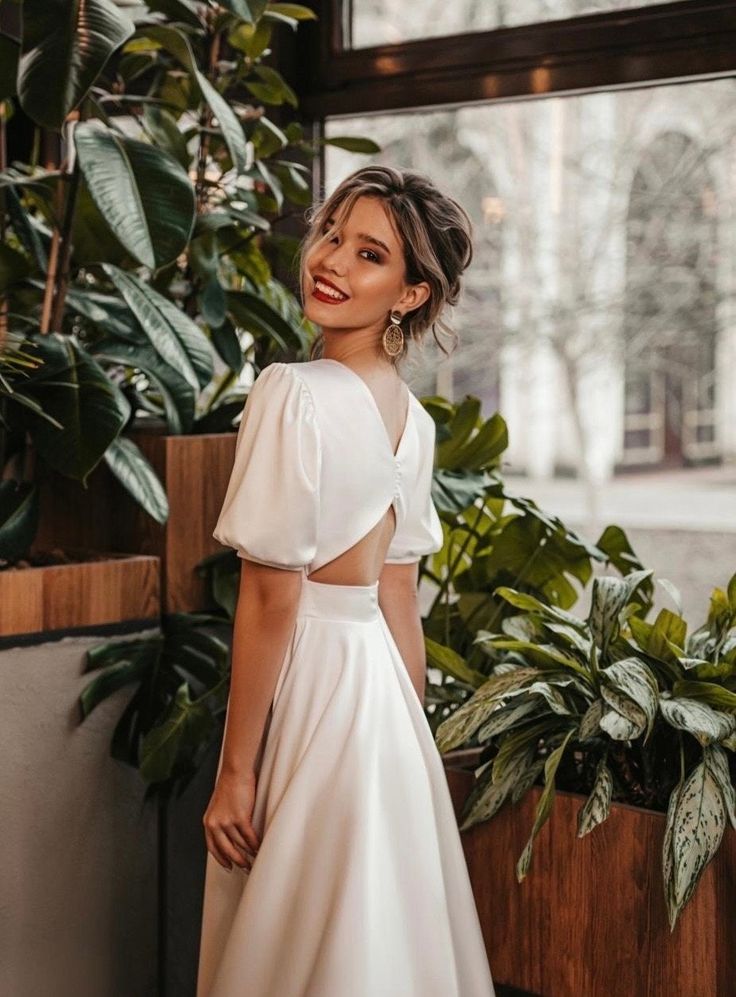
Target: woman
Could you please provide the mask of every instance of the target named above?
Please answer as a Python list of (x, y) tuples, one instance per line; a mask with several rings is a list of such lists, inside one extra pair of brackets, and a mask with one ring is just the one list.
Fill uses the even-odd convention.
[(435, 423), (398, 374), (397, 362), (459, 295), (461, 274), (472, 258), (471, 223), (461, 207), (418, 174), (375, 166), (357, 170), (313, 213), (301, 256), (300, 281), (305, 315), (322, 329), (309, 362), (271, 364), (260, 373), (251, 390), (238, 434), (234, 466), (214, 536), (243, 557), (233, 639), (231, 688), (216, 785), (203, 821), (208, 849), (197, 997), (492, 997), (494, 990), (443, 766), (422, 707), (426, 661), (417, 597), (417, 560), (443, 546), (442, 527), (430, 495), (435, 439)]

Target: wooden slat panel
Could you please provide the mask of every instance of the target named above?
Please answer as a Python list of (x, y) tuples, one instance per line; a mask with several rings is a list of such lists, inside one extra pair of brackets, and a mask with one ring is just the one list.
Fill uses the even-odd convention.
[(123, 557), (111, 555), (112, 559), (41, 567), (9, 569), (0, 573), (0, 636), (26, 634), (142, 619), (157, 619), (160, 612), (160, 563), (158, 558), (141, 556)]
[[(614, 803), (609, 820), (581, 840), (576, 837), (577, 815), (584, 797), (558, 791), (551, 818), (537, 837), (530, 871), (522, 884), (516, 883), (515, 866), (532, 826), (534, 806), (541, 790), (535, 786), (518, 805), (505, 808), (492, 820), (463, 832), (462, 839), (495, 980), (547, 997), (650, 997), (655, 994), (671, 997), (734, 997), (730, 931), (736, 915), (736, 832), (729, 828), (720, 853), (705, 871), (694, 896), (682, 914), (674, 933), (670, 934), (663, 894), (661, 854), (665, 815)], [(468, 772), (448, 771), (448, 780), (458, 809), (473, 780)]]

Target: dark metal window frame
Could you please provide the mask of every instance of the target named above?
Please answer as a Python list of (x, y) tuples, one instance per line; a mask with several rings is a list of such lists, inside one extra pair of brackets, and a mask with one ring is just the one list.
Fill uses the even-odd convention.
[(320, 20), (303, 25), (305, 46), (293, 67), (303, 115), (316, 122), (328, 117), (568, 94), (718, 77), (736, 73), (736, 3), (732, 0), (689, 0), (520, 26), (351, 50), (343, 46), (345, 19), (350, 0), (312, 0), (311, 5)]

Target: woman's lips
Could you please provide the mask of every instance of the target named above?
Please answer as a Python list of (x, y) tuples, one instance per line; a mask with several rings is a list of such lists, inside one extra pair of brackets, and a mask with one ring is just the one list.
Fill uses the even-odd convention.
[(350, 299), (347, 297), (342, 297), (338, 298), (321, 291), (316, 285), (311, 294), (320, 301), (331, 304), (339, 304)]
[(326, 290), (322, 290), (316, 285), (321, 284), (326, 288), (331, 287), (327, 282), (318, 277), (312, 290), (312, 296), (319, 301), (323, 301), (330, 305), (340, 305), (344, 301), (349, 301), (349, 295), (343, 293), (336, 288), (332, 288), (332, 293)]

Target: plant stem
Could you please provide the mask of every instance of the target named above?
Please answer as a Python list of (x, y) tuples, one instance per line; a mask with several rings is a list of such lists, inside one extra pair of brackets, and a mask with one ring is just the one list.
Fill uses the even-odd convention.
[[(60, 331), (62, 322), (68, 284), (72, 245), (71, 234), (81, 177), (78, 159), (76, 156), (71, 172), (67, 172), (62, 164), (62, 172), (57, 185), (55, 204), (56, 223), (53, 232), (43, 304), (40, 328), (41, 333), (46, 334), (51, 331)], [(81, 108), (78, 115), (78, 120), (83, 120)], [(64, 186), (68, 188), (64, 197)]]
[(71, 234), (80, 182), (80, 173), (78, 160), (76, 160), (70, 177), (63, 223), (60, 236), (61, 244), (58, 256), (56, 278), (56, 288), (54, 296), (50, 320), (52, 329), (60, 332), (65, 304), (68, 285), (72, 245)]
[[(209, 150), (210, 138), (208, 130), (211, 124), (212, 114), (210, 107), (205, 100), (200, 115), (200, 139), (198, 157), (196, 189), (197, 214), (201, 214), (206, 206), (206, 169)], [(210, 41), (208, 67), (210, 79), (214, 76), (220, 49), (220, 32), (214, 32)], [(208, 21), (210, 29), (213, 22), (213, 12), (209, 11)]]

